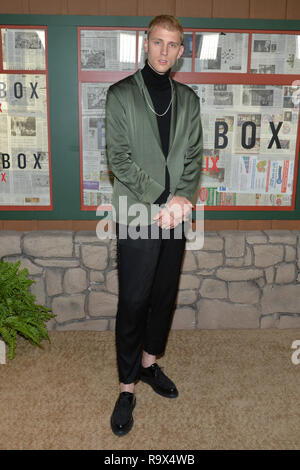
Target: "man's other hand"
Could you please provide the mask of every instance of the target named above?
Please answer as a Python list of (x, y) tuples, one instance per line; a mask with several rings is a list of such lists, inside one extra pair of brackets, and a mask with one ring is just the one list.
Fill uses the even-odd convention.
[(186, 198), (182, 196), (173, 196), (172, 198), (160, 212), (155, 216), (154, 216), (153, 220), (157, 220), (159, 226), (165, 229), (171, 229), (175, 227), (179, 224), (188, 219), (189, 216), (192, 211), (193, 207), (192, 203)]

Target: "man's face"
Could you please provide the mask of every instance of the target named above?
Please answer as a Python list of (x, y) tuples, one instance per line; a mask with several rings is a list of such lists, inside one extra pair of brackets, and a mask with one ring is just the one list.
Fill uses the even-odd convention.
[(151, 32), (148, 39), (145, 39), (144, 44), (144, 50), (148, 57), (148, 63), (157, 73), (162, 74), (166, 73), (175, 63), (178, 58), (183, 54), (184, 48), (181, 44), (179, 31), (170, 31), (159, 25), (156, 25)]

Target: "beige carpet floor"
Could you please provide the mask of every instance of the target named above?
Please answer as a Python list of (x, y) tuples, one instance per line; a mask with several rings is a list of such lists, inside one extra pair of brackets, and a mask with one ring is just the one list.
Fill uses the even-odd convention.
[(165, 355), (159, 361), (165, 371), (176, 383), (180, 394), (178, 398), (171, 400), (159, 396), (146, 384), (139, 382), (136, 388), (137, 404), (134, 413), (135, 424), (131, 432), (120, 439), (113, 435), (110, 428), (110, 415), (119, 393), (113, 332), (90, 332), (86, 331), (50, 332), (51, 343), (45, 342), (43, 350), (32, 346), (22, 338), (18, 340), (15, 359), (0, 367), (0, 449), (94, 449), (131, 450), (138, 449), (159, 450), (242, 449), (300, 449), (300, 365), (294, 365), (291, 360), (292, 350), (291, 345), (294, 340), (300, 340), (300, 330), (207, 330), (203, 331), (171, 331)]

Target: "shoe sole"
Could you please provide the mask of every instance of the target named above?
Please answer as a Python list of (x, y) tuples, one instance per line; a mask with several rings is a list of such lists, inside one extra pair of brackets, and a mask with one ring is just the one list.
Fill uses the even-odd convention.
[(178, 391), (176, 395), (169, 395), (167, 392), (165, 393), (161, 391), (157, 388), (156, 388), (154, 384), (153, 384), (145, 378), (141, 377), (140, 376), (140, 380), (145, 383), (151, 386), (154, 391), (158, 394), (164, 397), (169, 398), (177, 398), (178, 396)]
[[(110, 422), (112, 431), (117, 437), (121, 437), (129, 433), (133, 426), (134, 422), (133, 417), (131, 419), (129, 426), (125, 431), (121, 430), (119, 430), (113, 429), (112, 416), (111, 417)], [(132, 411), (132, 413), (136, 405), (136, 399), (135, 399)]]

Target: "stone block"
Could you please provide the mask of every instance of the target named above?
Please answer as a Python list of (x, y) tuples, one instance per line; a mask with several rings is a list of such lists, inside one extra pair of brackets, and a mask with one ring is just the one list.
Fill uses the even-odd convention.
[(73, 231), (55, 231), (39, 232), (29, 232), (24, 235), (23, 252), (28, 255), (38, 257), (50, 258), (53, 257), (63, 257), (65, 258), (72, 257), (73, 251)]
[(289, 230), (265, 230), (264, 233), (268, 235), (269, 243), (281, 243), (285, 245), (287, 244), (294, 245), (296, 244), (297, 240), (297, 235), (291, 231)]
[(292, 246), (286, 245), (285, 248), (285, 261), (288, 262), (294, 262), (296, 259), (296, 249)]
[(36, 304), (42, 305), (45, 306), (46, 304), (45, 285), (44, 281), (42, 277), (29, 277), (35, 281), (30, 287), (30, 291), (36, 298)]
[(57, 315), (55, 318), (58, 323), (62, 323), (74, 320), (85, 319), (85, 308), (84, 310), (85, 302), (85, 294), (74, 294), (72, 295), (64, 295), (58, 296), (53, 298), (52, 305), (52, 312)]
[(106, 246), (100, 245), (82, 245), (81, 249), (82, 261), (84, 265), (88, 268), (96, 270), (103, 270), (107, 268), (108, 262), (108, 250)]
[(238, 305), (223, 301), (206, 299), (202, 299), (197, 303), (198, 313), (198, 329), (242, 329), (259, 328), (259, 313), (257, 308), (253, 306), (238, 304)]
[(177, 295), (176, 304), (181, 305), (193, 304), (197, 299), (197, 291), (193, 290), (180, 290)]
[(199, 289), (200, 281), (200, 280), (196, 275), (188, 274), (181, 274), (179, 281), (179, 288), (180, 290), (185, 289)]
[(283, 245), (253, 245), (255, 261), (254, 263), (256, 267), (265, 267), (272, 266), (283, 261), (284, 255), (284, 249)]
[(69, 323), (65, 325), (58, 325), (56, 329), (56, 330), (61, 331), (82, 331), (80, 330), (87, 331), (104, 331), (108, 330), (108, 320), (106, 319), (87, 319), (83, 321), (78, 321)]
[(70, 268), (65, 271), (65, 273), (63, 283), (65, 292), (70, 294), (82, 292), (87, 289), (88, 285), (87, 276), (87, 274), (85, 270), (81, 268)]
[(106, 289), (110, 292), (115, 293), (113, 294), (118, 294), (118, 271), (116, 270), (112, 270), (114, 271), (111, 271), (106, 274)]
[(229, 297), (231, 301), (239, 303), (248, 304), (255, 304), (259, 302), (260, 289), (257, 286), (254, 281), (242, 281), (238, 282), (229, 282)]
[(216, 275), (217, 277), (223, 280), (230, 281), (237, 281), (250, 280), (257, 279), (263, 276), (263, 270), (254, 268), (242, 268), (244, 267), (239, 268), (231, 267), (233, 268), (227, 267), (221, 267), (217, 269)]
[(249, 266), (253, 264), (252, 253), (252, 251), (250, 247), (248, 246), (246, 246), (246, 254), (244, 260), (244, 266)]
[(104, 276), (102, 272), (98, 271), (89, 270), (90, 276), (90, 282), (93, 283), (103, 283), (104, 281)]
[(99, 244), (103, 244), (103, 241), (98, 238), (96, 233), (96, 229), (95, 231), (79, 231), (75, 233), (74, 241), (75, 243), (84, 244), (93, 244), (97, 243)]
[(114, 317), (117, 312), (118, 296), (102, 291), (98, 292), (93, 290), (89, 295), (88, 308), (89, 315), (92, 317)]
[(264, 287), (263, 291), (263, 295), (261, 300), (262, 314), (275, 313), (300, 313), (300, 304), (299, 300), (300, 296), (300, 285), (298, 284), (290, 285), (274, 285), (272, 286), (268, 285)]
[(262, 329), (275, 328), (277, 327), (277, 321), (278, 323), (277, 317), (275, 314), (273, 315), (263, 315), (260, 320), (260, 326)]
[(214, 298), (226, 298), (227, 296), (227, 287), (226, 282), (218, 280), (212, 279), (204, 279), (201, 285), (200, 291), (200, 295), (201, 297)]
[(274, 267), (270, 267), (265, 269), (266, 282), (269, 284), (272, 284), (274, 281), (275, 272), (275, 268)]
[(204, 240), (203, 251), (222, 251), (224, 246), (224, 240), (216, 233), (218, 232), (204, 232)]
[(224, 230), (220, 232), (220, 234), (225, 240), (225, 256), (229, 258), (239, 258), (244, 256), (245, 252), (245, 234), (244, 232)]
[(171, 329), (178, 330), (178, 329), (182, 329), (186, 330), (195, 328), (195, 311), (191, 308), (179, 308), (175, 310), (172, 323), (171, 325)]
[(242, 258), (226, 258), (225, 263), (226, 266), (231, 266), (240, 267), (244, 265), (244, 257), (240, 257)]
[(260, 231), (251, 231), (245, 233), (247, 243), (251, 244), (263, 244), (267, 243), (268, 240), (267, 235)]
[[(299, 329), (300, 327), (300, 315), (280, 315), (279, 321), (278, 328), (283, 329), (293, 328), (294, 329)], [(294, 339), (298, 339), (300, 338), (296, 338)]]
[(21, 233), (14, 231), (0, 231), (0, 258), (13, 254), (20, 254), (21, 252)]
[(45, 276), (46, 282), (46, 288), (48, 296), (52, 296), (60, 294), (63, 292), (63, 285), (62, 281), (63, 277), (63, 270), (59, 269), (52, 268), (48, 268), (47, 267)]
[(280, 284), (284, 284), (293, 283), (296, 279), (297, 274), (296, 269), (296, 267), (294, 263), (282, 263), (284, 264), (280, 264), (276, 269), (276, 272), (275, 283)]
[(192, 251), (186, 250), (185, 250), (183, 258), (182, 267), (182, 271), (193, 271), (197, 269), (197, 266), (196, 262), (195, 257)]
[(198, 259), (198, 264), (200, 269), (213, 269), (223, 265), (224, 260), (223, 253), (221, 252), (211, 252), (199, 251), (196, 253), (197, 261)]

